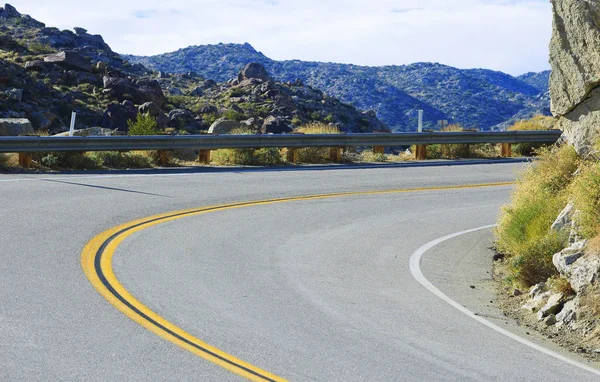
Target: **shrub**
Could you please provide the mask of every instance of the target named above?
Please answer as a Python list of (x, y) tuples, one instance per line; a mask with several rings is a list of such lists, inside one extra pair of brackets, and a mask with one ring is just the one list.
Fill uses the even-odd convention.
[(373, 150), (365, 150), (361, 152), (359, 156), (359, 160), (363, 162), (385, 162), (386, 160), (386, 155), (381, 153), (374, 153)]
[(147, 168), (152, 167), (152, 161), (148, 156), (137, 153), (129, 152), (124, 153), (112, 151), (107, 151), (103, 152), (94, 152), (89, 154), (90, 158), (99, 165), (111, 168)]
[(219, 165), (245, 165), (249, 166), (272, 165), (280, 164), (283, 163), (279, 149), (275, 148), (263, 148), (258, 150), (248, 149), (225, 149), (214, 151), (212, 157), (213, 162)]
[(27, 47), (30, 52), (34, 54), (50, 54), (56, 52), (56, 50), (49, 46), (41, 43), (35, 42), (30, 42)]
[(129, 129), (128, 134), (131, 136), (137, 136), (158, 135), (159, 131), (156, 119), (147, 114), (138, 114), (136, 121), (128, 121), (128, 125)]
[(63, 168), (79, 170), (91, 169), (95, 169), (101, 166), (100, 162), (94, 158), (88, 156), (84, 153), (74, 152), (62, 152), (60, 153), (52, 153), (42, 154), (41, 157), (40, 162), (43, 166), (51, 168)]
[[(310, 147), (308, 148), (303, 148), (298, 150), (298, 161), (302, 163), (325, 163), (330, 161), (330, 148), (324, 147), (325, 148), (317, 147)], [(294, 131), (298, 133), (311, 134), (340, 134), (340, 131), (337, 127), (322, 123), (311, 123), (295, 129)]]
[(9, 160), (9, 156), (7, 154), (1, 153), (0, 154), (0, 168), (4, 168), (8, 167)]
[(600, 225), (600, 164), (596, 162), (590, 162), (582, 166), (581, 170), (570, 189), (570, 194), (573, 199), (574, 205), (579, 212), (577, 220), (579, 227), (579, 231), (584, 237), (589, 239), (594, 237), (600, 233), (598, 229)]
[[(470, 149), (469, 145), (465, 144), (447, 144), (445, 145), (441, 145), (441, 157), (448, 158), (466, 158), (470, 157)], [(445, 132), (460, 132), (464, 131), (463, 127), (459, 125), (456, 124), (452, 125), (446, 126), (440, 131)]]
[(224, 111), (223, 116), (227, 119), (233, 121), (242, 121), (246, 119), (247, 119), (244, 113), (242, 113), (238, 111), (233, 110), (229, 110), (225, 112)]
[(567, 190), (579, 165), (579, 159), (575, 151), (571, 146), (566, 145), (554, 150), (545, 149), (540, 151), (540, 161), (520, 175), (517, 185), (511, 196), (511, 204), (503, 208), (496, 231), (496, 245), (498, 250), (508, 256), (510, 276), (517, 284), (528, 286), (544, 280), (556, 273), (552, 260), (553, 254), (564, 248), (567, 238), (564, 234), (550, 231), (550, 227), (567, 202)]
[[(516, 123), (507, 129), (510, 131), (524, 131), (547, 130), (551, 129), (555, 127), (555, 122), (554, 118), (541, 115), (538, 115), (528, 120), (523, 120)], [(522, 143), (513, 145), (513, 150), (517, 155), (530, 156), (534, 155), (536, 151), (548, 145), (533, 143)]]

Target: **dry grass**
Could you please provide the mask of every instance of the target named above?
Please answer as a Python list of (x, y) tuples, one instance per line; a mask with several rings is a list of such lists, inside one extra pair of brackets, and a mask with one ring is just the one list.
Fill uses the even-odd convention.
[[(298, 161), (301, 163), (315, 164), (320, 163), (330, 163), (330, 148), (308, 147), (310, 148), (303, 148), (298, 150)], [(294, 130), (296, 133), (311, 134), (340, 134), (341, 132), (337, 127), (322, 123), (311, 123), (306, 125), (299, 127)]]
[[(552, 117), (542, 115), (538, 115), (528, 120), (523, 120), (516, 123), (507, 129), (510, 131), (526, 131), (549, 130), (555, 128), (556, 124), (556, 120)], [(520, 144), (513, 145), (513, 152), (519, 155), (527, 156), (531, 156), (535, 155), (536, 151), (543, 147), (547, 146), (543, 144), (522, 143)]]
[(563, 277), (555, 275), (548, 279), (547, 285), (548, 285), (550, 289), (557, 293), (561, 293), (566, 297), (571, 296), (575, 296), (575, 291), (573, 290), (569, 281)]
[(556, 274), (556, 270), (552, 263), (552, 255), (564, 248), (566, 243), (567, 234), (550, 231), (550, 227), (568, 200), (568, 188), (580, 163), (579, 157), (571, 146), (565, 146), (552, 150), (543, 150), (537, 163), (520, 175), (518, 184), (511, 196), (511, 203), (503, 208), (496, 231), (496, 247), (507, 256), (511, 281), (520, 286), (530, 286)]
[(598, 229), (600, 226), (600, 164), (594, 161), (584, 163), (581, 168), (578, 175), (569, 190), (575, 206), (579, 213), (577, 220), (579, 227), (579, 232), (586, 238), (591, 238), (595, 237), (600, 233)]

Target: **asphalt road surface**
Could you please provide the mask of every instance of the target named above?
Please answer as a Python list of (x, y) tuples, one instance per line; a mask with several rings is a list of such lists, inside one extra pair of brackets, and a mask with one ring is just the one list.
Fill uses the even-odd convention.
[[(597, 375), (534, 350), (465, 316), (418, 283), (409, 270), (409, 258), (422, 245), (447, 234), (495, 223), (500, 206), (508, 201), (511, 187), (447, 188), (456, 186), (510, 182), (525, 164), (483, 164), (479, 165), (350, 169), (329, 167), (288, 170), (255, 170), (77, 175), (0, 175), (0, 276), (0, 381), (111, 380), (234, 381), (241, 377), (183, 348), (132, 320), (101, 296), (82, 271), (82, 251), (88, 242), (112, 227), (153, 215), (222, 204), (330, 193), (354, 192), (361, 194), (263, 204), (254, 204), (180, 217), (131, 232), (114, 250), (111, 270), (128, 293), (164, 320), (224, 352), (280, 378), (296, 381), (576, 380), (581, 381), (600, 379)], [(368, 193), (372, 191), (408, 190), (412, 192)]]

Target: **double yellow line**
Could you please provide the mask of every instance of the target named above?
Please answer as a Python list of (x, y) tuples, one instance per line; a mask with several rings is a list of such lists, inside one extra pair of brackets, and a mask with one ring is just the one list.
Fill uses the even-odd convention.
[(168, 341), (232, 372), (253, 381), (285, 381), (284, 379), (247, 363), (204, 342), (171, 323), (151, 310), (129, 293), (117, 279), (112, 268), (112, 261), (117, 247), (128, 237), (144, 229), (163, 223), (183, 218), (232, 209), (289, 202), (314, 200), (356, 196), (393, 194), (445, 190), (453, 190), (507, 186), (514, 185), (510, 182), (455, 186), (418, 188), (380, 191), (354, 192), (315, 195), (226, 204), (161, 214), (137, 220), (112, 228), (93, 238), (85, 247), (81, 256), (82, 269), (96, 290), (114, 306), (127, 316), (147, 329)]

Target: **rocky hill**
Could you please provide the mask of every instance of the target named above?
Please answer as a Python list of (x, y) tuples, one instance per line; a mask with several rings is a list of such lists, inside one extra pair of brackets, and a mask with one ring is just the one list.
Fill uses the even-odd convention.
[[(132, 64), (112, 51), (99, 35), (89, 35), (86, 30), (78, 27), (71, 31), (47, 27), (42, 23), (18, 12), (15, 8), (8, 4), (0, 9), (0, 135), (14, 135), (43, 131), (51, 134), (63, 132), (69, 123), (72, 109), (78, 111), (77, 128), (99, 127), (124, 132), (128, 131), (128, 122), (136, 119), (139, 114), (148, 114), (156, 119), (160, 128), (171, 133), (197, 133), (211, 129), (221, 132), (235, 128), (267, 132), (289, 132), (295, 127), (312, 122), (334, 123), (343, 131), (352, 132), (380, 130), (386, 127), (370, 112), (363, 112), (299, 81), (279, 82), (272, 80), (262, 65), (238, 61), (235, 79), (221, 83), (207, 79), (191, 71), (170, 75), (149, 70), (140, 64)], [(213, 64), (217, 67), (221, 64), (217, 59)]]
[(298, 79), (329, 94), (364, 110), (374, 110), (379, 118), (396, 131), (407, 131), (416, 129), (417, 109), (425, 110), (426, 125), (434, 128), (439, 120), (447, 120), (469, 127), (488, 129), (507, 126), (520, 119), (528, 118), (536, 114), (550, 115), (549, 107), (548, 84), (549, 72), (532, 73), (516, 78), (506, 74), (482, 69), (462, 70), (440, 64), (422, 63), (404, 66), (369, 67), (352, 65), (297, 61), (275, 61), (258, 52), (250, 44), (219, 44), (217, 45), (195, 46), (152, 57), (124, 56), (129, 61), (143, 64), (147, 67), (159, 71), (174, 73), (196, 72), (207, 78), (223, 81), (236, 77), (239, 66), (249, 62), (258, 62), (264, 65), (273, 77), (281, 81), (294, 81)]

